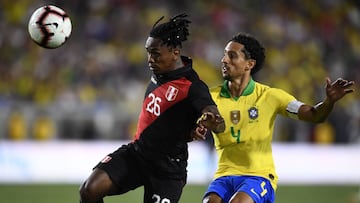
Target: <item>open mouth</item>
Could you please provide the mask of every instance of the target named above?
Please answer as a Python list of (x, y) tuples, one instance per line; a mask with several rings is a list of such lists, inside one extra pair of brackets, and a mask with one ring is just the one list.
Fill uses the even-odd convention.
[(152, 70), (156, 69), (156, 66), (152, 64), (149, 64), (149, 69)]
[(224, 73), (228, 71), (230, 69), (228, 67), (224, 65), (223, 67), (222, 65), (222, 72)]

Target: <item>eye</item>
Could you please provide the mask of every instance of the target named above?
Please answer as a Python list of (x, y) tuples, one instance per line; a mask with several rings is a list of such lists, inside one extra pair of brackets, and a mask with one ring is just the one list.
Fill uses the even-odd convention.
[(238, 58), (238, 55), (235, 51), (231, 50), (225, 50), (224, 53), (224, 57), (227, 57), (231, 60)]
[(237, 57), (237, 55), (231, 52), (229, 54), (228, 52), (228, 57), (231, 59), (233, 59)]
[(158, 52), (153, 51), (149, 50), (147, 50), (148, 55), (149, 55), (154, 58), (156, 58), (160, 57), (160, 53)]
[(154, 52), (150, 54), (155, 58), (156, 58), (160, 57), (160, 53), (156, 52)]

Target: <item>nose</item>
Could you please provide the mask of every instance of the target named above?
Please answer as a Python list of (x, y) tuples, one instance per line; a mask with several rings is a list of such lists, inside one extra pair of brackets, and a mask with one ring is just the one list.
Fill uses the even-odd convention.
[(148, 63), (152, 63), (155, 62), (155, 61), (151, 54), (148, 54), (148, 55), (147, 59)]
[(221, 59), (222, 64), (223, 63), (226, 63), (226, 58), (227, 58), (225, 54)]

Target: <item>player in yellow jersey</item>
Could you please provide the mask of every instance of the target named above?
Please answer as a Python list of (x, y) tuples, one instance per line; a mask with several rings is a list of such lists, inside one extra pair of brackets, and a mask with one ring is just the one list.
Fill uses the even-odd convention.
[[(252, 75), (261, 69), (265, 58), (265, 50), (255, 37), (241, 33), (232, 38), (225, 47), (222, 62), (222, 73), (224, 80), (223, 84), (211, 89), (211, 94), (218, 107), (220, 113), (225, 120), (226, 130), (221, 133), (213, 134), (215, 146), (218, 156), (218, 166), (215, 174), (215, 178), (210, 184), (203, 198), (203, 203), (274, 203), (275, 193), (278, 178), (275, 169), (271, 145), (275, 119), (277, 115), (315, 123), (323, 122), (327, 118), (335, 103), (349, 93), (355, 91), (350, 87), (355, 83), (340, 78), (333, 82), (327, 77), (326, 82), (326, 100), (313, 106), (298, 101), (295, 97), (280, 89), (270, 87), (253, 80)], [(206, 129), (200, 127), (193, 136), (204, 139)], [(209, 119), (204, 116), (203, 120)]]

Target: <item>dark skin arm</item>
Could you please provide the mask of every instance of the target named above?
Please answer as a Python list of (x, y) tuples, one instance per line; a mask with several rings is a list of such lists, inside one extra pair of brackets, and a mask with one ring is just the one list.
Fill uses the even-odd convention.
[(326, 84), (325, 88), (326, 94), (326, 99), (318, 104), (314, 106), (309, 105), (305, 104), (301, 106), (298, 113), (299, 119), (309, 122), (316, 123), (324, 122), (331, 112), (336, 102), (343, 98), (345, 95), (355, 91), (354, 90), (350, 88), (354, 85), (354, 81), (349, 81), (339, 78), (335, 81), (333, 82), (328, 78), (326, 78)]

